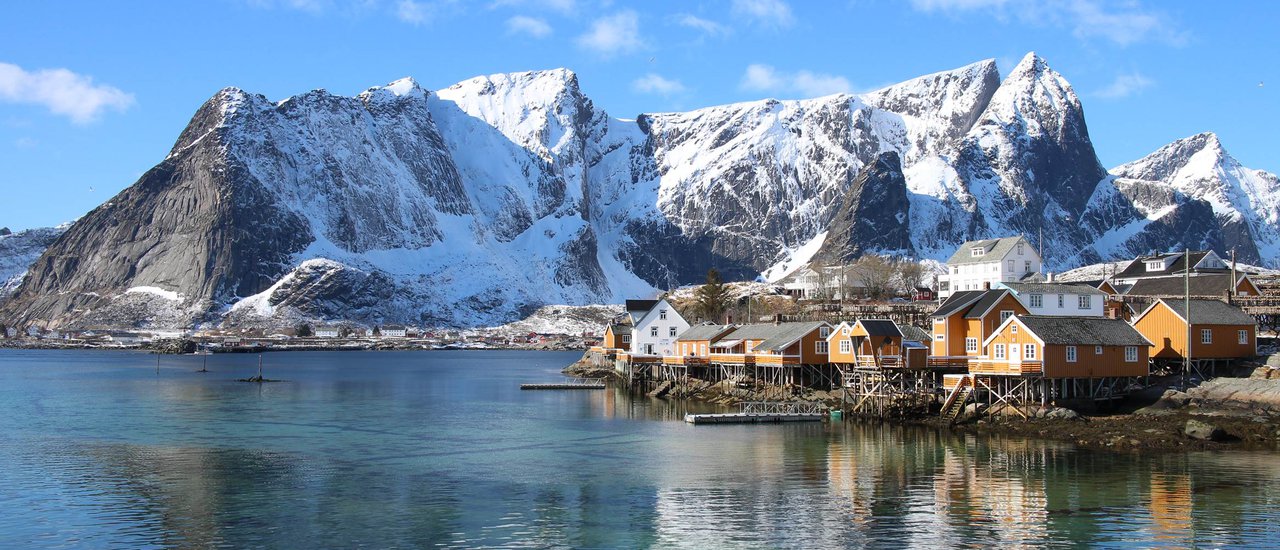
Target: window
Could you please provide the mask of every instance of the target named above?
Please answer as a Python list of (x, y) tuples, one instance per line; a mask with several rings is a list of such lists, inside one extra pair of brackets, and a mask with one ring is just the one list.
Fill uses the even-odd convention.
[[(850, 333), (850, 329), (848, 327), (844, 327), (841, 332), (843, 335), (847, 335)], [(937, 322), (936, 320), (935, 323)]]
[(1028, 343), (1024, 347), (1025, 360), (1026, 359), (1032, 360), (1036, 359), (1036, 345)]
[(1201, 344), (1212, 344), (1212, 333), (1211, 329), (1204, 328), (1206, 329), (1201, 329)]
[(951, 274), (953, 275), (957, 275), (959, 272), (959, 268), (955, 266), (952, 266), (951, 269)]
[(851, 353), (851, 341), (847, 339), (840, 341), (839, 346), (839, 352), (842, 354), (847, 354)]
[(705, 343), (701, 344), (701, 355), (707, 355), (707, 345), (708, 344)]
[(1065, 350), (1067, 362), (1077, 362), (1077, 350), (1076, 346), (1066, 346)]
[(1244, 344), (1248, 344), (1248, 330), (1238, 330), (1238, 343), (1243, 345)]
[(1030, 303), (1030, 307), (1035, 308), (1039, 308), (1043, 307), (1043, 295), (1039, 294), (1032, 294), (1029, 298)]
[(1091, 308), (1092, 296), (1090, 295), (1079, 295), (1078, 298), (1078, 309), (1086, 310)]
[(1164, 269), (1164, 261), (1160, 260), (1146, 262), (1146, 271), (1160, 271)]
[(624, 335), (622, 338), (623, 343), (628, 343), (628, 345), (631, 341), (631, 337), (628, 333), (628, 335)]
[(994, 344), (993, 347), (994, 358), (998, 360), (1002, 360), (1006, 359), (1006, 348), (1005, 344)]
[(688, 349), (688, 344), (686, 343), (681, 343), (680, 350), (681, 348), (681, 354), (683, 355), (687, 355), (689, 354)]
[(1064, 308), (1064, 301), (1065, 295), (1063, 294), (1058, 294), (1057, 297), (1058, 308)]
[(1137, 346), (1125, 346), (1125, 362), (1137, 362), (1138, 358), (1138, 350)]
[(1100, 346), (1095, 346), (1095, 355), (1102, 355), (1103, 353), (1103, 346), (1098, 345)]
[(667, 310), (663, 309), (661, 309), (659, 315), (659, 319), (662, 320), (666, 320), (667, 318)]
[(1023, 255), (1023, 243), (1019, 242), (1016, 246), (1016, 254), (1020, 256)]
[(1010, 332), (1015, 335), (1018, 334), (1018, 325), (1014, 324), (1010, 326)]
[(829, 342), (819, 340), (815, 342), (815, 352), (818, 354), (827, 354), (829, 351)]
[(1028, 273), (1031, 272), (1031, 263), (1029, 260), (1025, 261), (1024, 262), (1024, 273)]
[(981, 247), (972, 247), (971, 250), (971, 257), (980, 257), (985, 255), (985, 249)]
[(945, 341), (945, 334), (937, 334), (935, 338), (935, 340), (940, 342)]
[(824, 326), (819, 329), (819, 335), (820, 337), (825, 339), (826, 338), (830, 335), (830, 328)]
[(1000, 321), (1001, 323), (1005, 322), (1008, 318), (1012, 317), (1014, 313), (1012, 310), (1002, 310), (1000, 313)]
[(1011, 272), (1015, 271), (1016, 267), (1015, 266), (1015, 260), (1008, 260), (1007, 265), (1008, 263), (1008, 271)]
[(977, 338), (965, 338), (965, 349), (966, 353), (976, 353), (978, 350), (978, 342)]
[(677, 336), (677, 328), (673, 326), (674, 327), (669, 327), (669, 337), (673, 337)]
[(747, 341), (745, 345), (745, 353), (752, 353), (754, 348), (754, 342), (752, 341)]

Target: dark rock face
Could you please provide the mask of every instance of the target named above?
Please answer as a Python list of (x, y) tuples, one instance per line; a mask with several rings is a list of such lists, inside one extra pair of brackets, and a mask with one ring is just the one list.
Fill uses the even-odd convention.
[(826, 262), (847, 263), (859, 257), (867, 250), (892, 251), (902, 255), (914, 256), (910, 223), (910, 203), (905, 179), (897, 153), (890, 151), (880, 155), (875, 162), (867, 165), (859, 174), (843, 199), (828, 229), (825, 241), (815, 256), (815, 260)]

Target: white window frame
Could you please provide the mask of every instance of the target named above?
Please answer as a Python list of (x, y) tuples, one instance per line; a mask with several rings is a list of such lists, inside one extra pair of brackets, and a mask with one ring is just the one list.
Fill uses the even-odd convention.
[(1164, 264), (1163, 260), (1147, 261), (1146, 264), (1146, 271), (1162, 271), (1164, 268)]
[(1030, 307), (1037, 308), (1043, 308), (1043, 294), (1030, 294), (1029, 299)]
[(627, 344), (631, 343), (631, 338), (630, 334), (626, 334), (628, 335), (623, 335), (622, 340), (623, 343)]
[(661, 309), (659, 313), (659, 320), (666, 320), (667, 318), (667, 310), (665, 309)]
[(676, 337), (677, 335), (677, 327), (673, 326), (669, 327), (669, 336), (672, 337)]
[(1031, 360), (1036, 360), (1036, 347), (1034, 343), (1028, 343), (1023, 346), (1023, 354), (1024, 359)]
[(1074, 363), (1078, 361), (1077, 360), (1078, 355), (1076, 346), (1066, 346), (1065, 349), (1066, 362)]
[(945, 341), (945, 333), (941, 333), (943, 334), (937, 334), (935, 337), (935, 341), (941, 342)]
[(839, 353), (844, 354), (850, 354), (852, 351), (851, 341), (847, 339), (842, 339), (844, 340), (840, 340), (839, 347)]
[(1096, 346), (1095, 347), (1095, 355), (1102, 355), (1103, 353), (1103, 346), (1099, 345), (1098, 345)]
[(1015, 312), (1012, 310), (1001, 310), (999, 319), (1001, 324), (1002, 324), (1007, 320), (1014, 315)]
[(1201, 344), (1212, 344), (1212, 330), (1208, 328), (1202, 328), (1200, 332), (1201, 332)]
[(1018, 325), (1014, 324), (1013, 324), (1011, 325), (1010, 326), (1010, 333), (1015, 335), (1018, 334)]
[(707, 344), (702, 342), (701, 347), (701, 355), (705, 356), (708, 355)]
[(657, 326), (652, 326), (650, 331), (651, 337), (658, 337), (658, 332), (659, 330)]
[(747, 341), (745, 344), (744, 352), (747, 353), (752, 353), (754, 350), (754, 342), (752, 341)]
[(978, 339), (973, 337), (969, 337), (965, 339), (965, 349), (966, 353), (976, 353), (978, 350)]
[(971, 257), (981, 257), (985, 255), (985, 249), (981, 247), (971, 247)]
[(1248, 331), (1245, 329), (1241, 329), (1237, 331), (1238, 333), (1238, 343), (1242, 345), (1248, 345)]
[(1023, 243), (1019, 242), (1016, 246), (1016, 254), (1020, 256), (1024, 254), (1023, 249)]
[(1059, 294), (1057, 295), (1058, 307), (1059, 309), (1063, 309), (1066, 307), (1064, 306), (1065, 300), (1065, 295), (1063, 294)]
[(831, 328), (823, 326), (825, 327), (820, 327), (819, 331), (819, 335), (820, 337), (825, 339), (826, 338), (830, 335), (830, 329)]
[(829, 343), (824, 340), (819, 340), (815, 342), (815, 353), (820, 354), (829, 354)]
[(1078, 309), (1084, 310), (1091, 309), (1092, 305), (1092, 295), (1078, 295)]
[(1024, 260), (1024, 273), (1028, 273), (1031, 272), (1031, 262), (1030, 260), (1026, 260), (1025, 262)]
[(997, 343), (992, 346), (993, 351), (994, 359), (999, 360), (1006, 360), (1006, 345), (1002, 343)]
[(1125, 362), (1137, 362), (1138, 358), (1138, 350), (1137, 346), (1125, 346)]

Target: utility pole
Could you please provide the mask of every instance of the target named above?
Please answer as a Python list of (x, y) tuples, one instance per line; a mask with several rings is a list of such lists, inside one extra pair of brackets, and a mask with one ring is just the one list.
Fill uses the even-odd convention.
[(1187, 325), (1186, 332), (1186, 351), (1184, 359), (1185, 361), (1183, 372), (1183, 390), (1187, 388), (1189, 372), (1192, 364), (1192, 317), (1190, 307), (1190, 297), (1189, 282), (1190, 264), (1189, 247), (1184, 250), (1184, 300), (1185, 320)]

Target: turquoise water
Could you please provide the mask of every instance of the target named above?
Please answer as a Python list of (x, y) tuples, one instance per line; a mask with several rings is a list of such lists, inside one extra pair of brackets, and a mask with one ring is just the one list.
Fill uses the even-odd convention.
[(209, 358), (209, 373), (196, 373), (205, 358), (163, 356), (157, 373), (155, 356), (126, 352), (0, 350), (0, 548), (315, 547), (684, 547), (688, 548), (1046, 546), (1275, 546), (1280, 536), (1280, 455), (1265, 453), (1142, 455), (1089, 452), (1056, 443), (953, 435), (939, 430), (848, 423), (693, 427), (682, 422), (683, 406), (607, 391), (519, 391), (518, 383), (560, 380), (558, 370), (579, 354), (534, 352), (356, 352), (264, 354), (266, 376), (288, 381), (261, 385), (233, 381), (257, 373), (256, 355), (219, 355)]

